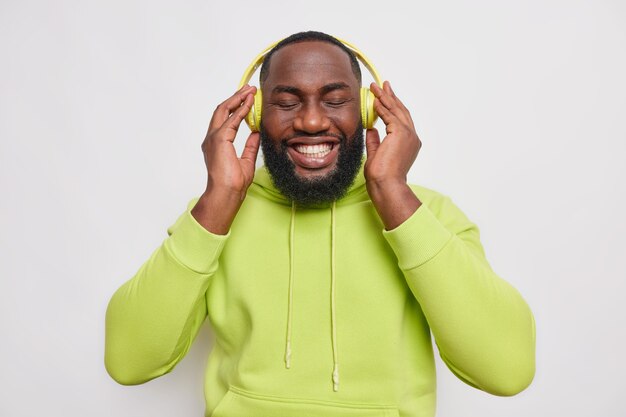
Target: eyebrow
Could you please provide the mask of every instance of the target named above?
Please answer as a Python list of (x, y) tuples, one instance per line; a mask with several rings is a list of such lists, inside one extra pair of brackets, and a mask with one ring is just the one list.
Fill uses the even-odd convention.
[[(303, 94), (302, 90), (296, 87), (287, 85), (276, 85), (272, 90), (272, 94), (276, 94), (285, 93), (291, 94), (299, 96)], [(347, 83), (343, 82), (334, 82), (323, 86), (319, 90), (321, 94), (325, 94), (335, 90), (347, 90), (351, 87)]]
[(286, 85), (278, 85), (272, 89), (272, 93), (275, 94), (283, 93), (287, 93), (295, 95), (300, 95), (301, 91), (301, 90), (295, 87)]
[(336, 83), (331, 83), (326, 85), (319, 89), (322, 94), (325, 94), (335, 90), (349, 90), (349, 87), (350, 88), (348, 84), (344, 82), (334, 82)]

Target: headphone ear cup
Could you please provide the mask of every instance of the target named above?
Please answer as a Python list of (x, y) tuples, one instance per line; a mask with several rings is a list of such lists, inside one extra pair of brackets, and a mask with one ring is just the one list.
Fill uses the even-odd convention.
[(375, 97), (373, 93), (369, 89), (365, 87), (361, 87), (360, 93), (361, 105), (361, 116), (363, 127), (366, 129), (372, 129), (378, 117), (374, 109), (374, 105), (373, 105)]
[(249, 112), (245, 118), (247, 124), (252, 132), (258, 132), (260, 129), (261, 118), (262, 108), (262, 94), (261, 89), (257, 89), (257, 92), (255, 93), (254, 100), (253, 104)]

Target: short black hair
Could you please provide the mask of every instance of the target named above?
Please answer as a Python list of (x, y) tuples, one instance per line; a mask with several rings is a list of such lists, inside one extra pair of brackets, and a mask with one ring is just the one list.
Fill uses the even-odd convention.
[(304, 31), (293, 34), (277, 43), (266, 55), (262, 64), (259, 77), (260, 83), (263, 83), (268, 76), (271, 58), (276, 51), (287, 45), (297, 43), (308, 41), (317, 41), (326, 42), (340, 47), (349, 57), (353, 73), (360, 85), (361, 81), (361, 70), (356, 56), (352, 50), (334, 37), (325, 33), (316, 31)]

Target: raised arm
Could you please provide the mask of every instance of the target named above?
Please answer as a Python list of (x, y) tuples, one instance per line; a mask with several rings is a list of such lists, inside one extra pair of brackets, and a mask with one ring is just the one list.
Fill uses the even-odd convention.
[(114, 293), (106, 310), (105, 363), (107, 371), (117, 382), (127, 385), (141, 384), (171, 371), (187, 352), (207, 314), (205, 293), (217, 268), (222, 249), (229, 236), (230, 226), (240, 207), (253, 178), (259, 143), (259, 133), (250, 134), (241, 157), (237, 157), (233, 143), (239, 126), (252, 105), (255, 88), (246, 85), (216, 108), (202, 146), (207, 168), (207, 186), (202, 196), (191, 200), (186, 210), (167, 231), (169, 236), (140, 268), (137, 273)]

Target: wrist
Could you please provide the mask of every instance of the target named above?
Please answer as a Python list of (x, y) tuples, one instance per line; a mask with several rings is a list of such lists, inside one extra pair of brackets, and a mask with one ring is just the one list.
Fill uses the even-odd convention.
[(401, 224), (415, 212), (422, 203), (413, 192), (409, 185), (404, 181), (390, 180), (388, 181), (373, 181), (366, 184), (367, 189), (373, 204), (381, 219), (384, 225), (386, 230), (393, 230)]
[(201, 196), (195, 206), (191, 209), (191, 213), (198, 223), (211, 233), (222, 235), (227, 234), (234, 219), (244, 199), (237, 193), (229, 192), (225, 190), (214, 190), (206, 190)]
[(225, 206), (239, 206), (243, 201), (246, 195), (246, 191), (241, 191), (233, 188), (214, 186), (207, 186), (207, 187), (201, 196), (199, 200), (205, 203), (218, 203)]
[(366, 187), (372, 199), (383, 199), (390, 195), (396, 195), (399, 193), (403, 193), (411, 190), (405, 179), (395, 178), (390, 178), (388, 179), (384, 179), (366, 180)]

